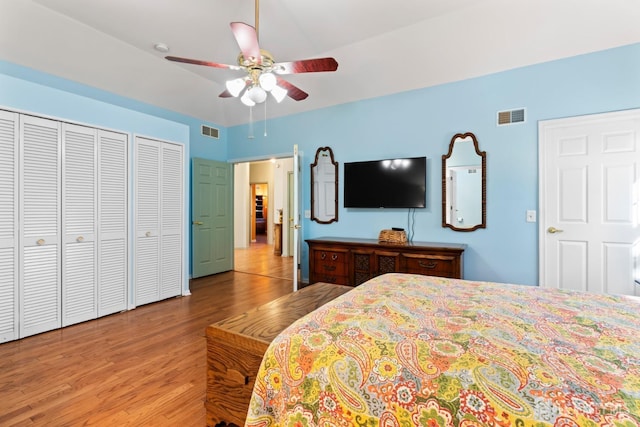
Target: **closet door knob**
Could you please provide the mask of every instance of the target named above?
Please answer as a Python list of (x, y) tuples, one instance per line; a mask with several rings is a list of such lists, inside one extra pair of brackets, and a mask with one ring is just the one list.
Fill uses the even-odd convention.
[(146, 237), (150, 237), (151, 236), (151, 232), (149, 231), (148, 230), (145, 234)]
[(78, 242), (82, 242), (84, 241), (84, 237), (82, 236), (78, 236), (76, 240)]
[(37, 245), (41, 246), (45, 244), (45, 240), (44, 239), (40, 239), (36, 241)]

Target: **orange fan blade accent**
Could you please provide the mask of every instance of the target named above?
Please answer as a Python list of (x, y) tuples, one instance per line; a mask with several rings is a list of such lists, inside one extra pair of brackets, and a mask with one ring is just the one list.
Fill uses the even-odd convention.
[(254, 27), (242, 22), (232, 22), (230, 25), (234, 36), (243, 55), (246, 60), (255, 61), (258, 65), (262, 62), (258, 40), (256, 31)]
[(177, 57), (173, 56), (166, 56), (165, 58), (170, 61), (186, 63), (190, 64), (199, 65), (217, 68), (230, 69), (235, 70), (239, 70), (243, 69), (242, 67), (235, 65), (222, 64), (220, 63), (206, 61), (186, 58)]
[(334, 58), (328, 57), (326, 58), (322, 58), (302, 60), (296, 61), (275, 63), (273, 67), (275, 74), (291, 74), (313, 72), (329, 72), (336, 71), (338, 67), (337, 61)]
[(308, 93), (304, 92), (299, 88), (294, 85), (283, 79), (278, 77), (277, 80), (277, 85), (287, 90), (287, 96), (297, 101), (305, 100), (308, 96)]

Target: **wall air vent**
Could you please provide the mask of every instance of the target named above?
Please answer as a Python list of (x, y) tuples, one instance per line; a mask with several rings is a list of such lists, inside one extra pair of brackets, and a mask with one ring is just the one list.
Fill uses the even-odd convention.
[(525, 111), (524, 107), (519, 109), (516, 109), (508, 111), (501, 111), (497, 113), (497, 125), (500, 126), (514, 124), (525, 123)]
[(201, 131), (202, 135), (213, 138), (218, 139), (219, 139), (219, 129), (218, 129), (204, 125), (201, 126)]

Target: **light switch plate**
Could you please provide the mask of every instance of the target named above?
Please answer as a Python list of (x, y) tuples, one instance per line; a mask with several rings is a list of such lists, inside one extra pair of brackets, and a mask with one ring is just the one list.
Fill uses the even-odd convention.
[(526, 222), (528, 222), (535, 223), (537, 220), (536, 215), (536, 211), (534, 210), (527, 210), (526, 213)]

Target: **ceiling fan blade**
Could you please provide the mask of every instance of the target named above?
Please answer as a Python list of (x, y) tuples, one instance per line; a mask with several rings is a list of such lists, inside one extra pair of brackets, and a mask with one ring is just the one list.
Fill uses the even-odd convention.
[(244, 68), (236, 65), (223, 64), (214, 62), (193, 59), (177, 57), (173, 56), (166, 56), (165, 58), (170, 61), (179, 62), (190, 64), (207, 66), (210, 67), (227, 69), (236, 70), (241, 70)]
[(291, 74), (313, 72), (325, 72), (336, 71), (338, 67), (338, 62), (333, 58), (328, 57), (324, 58), (310, 59), (287, 62), (281, 62), (273, 64), (273, 69), (276, 74)]
[(255, 28), (252, 26), (242, 22), (232, 22), (230, 25), (234, 36), (243, 55), (246, 60), (255, 61), (258, 65), (262, 62), (258, 40), (257, 34)]
[(222, 93), (219, 94), (219, 97), (224, 98), (229, 98), (234, 96), (229, 92), (229, 91), (225, 89)]
[(278, 77), (277, 80), (277, 85), (287, 90), (287, 96), (297, 101), (305, 100), (308, 96), (308, 94), (299, 88), (294, 85), (283, 79)]

